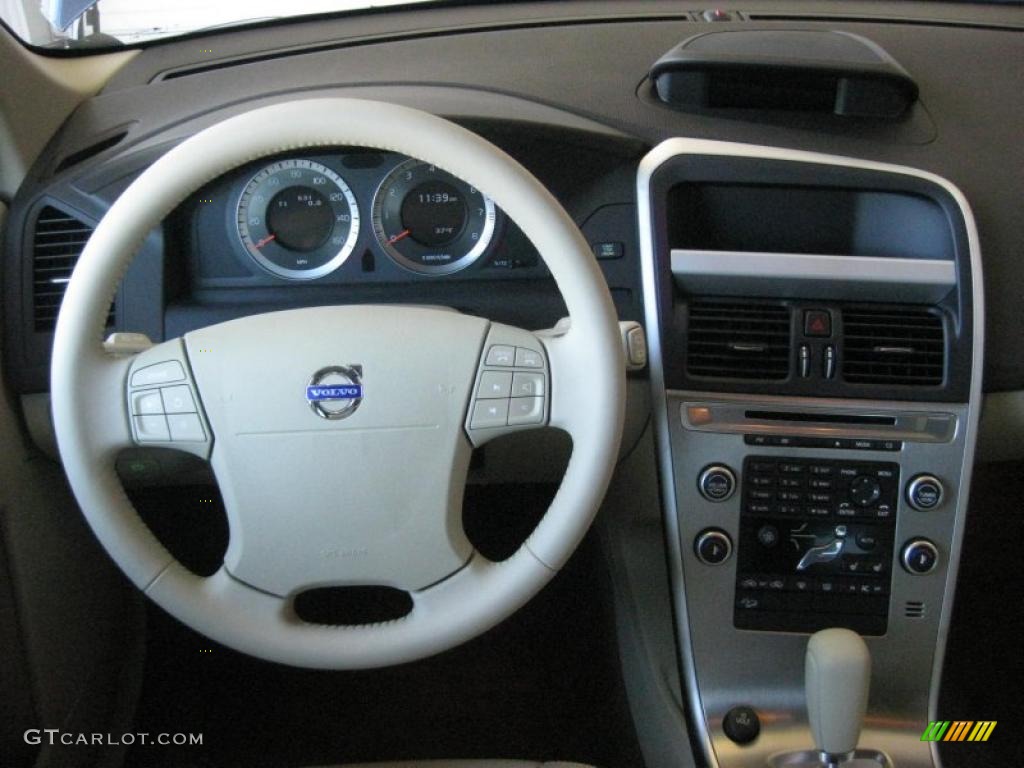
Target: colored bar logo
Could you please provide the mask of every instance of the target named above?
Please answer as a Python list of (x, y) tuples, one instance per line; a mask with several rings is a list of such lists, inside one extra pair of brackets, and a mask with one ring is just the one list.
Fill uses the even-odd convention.
[(921, 741), (934, 742), (942, 741), (951, 742), (960, 742), (964, 741), (983, 742), (988, 740), (998, 721), (932, 721), (922, 734)]

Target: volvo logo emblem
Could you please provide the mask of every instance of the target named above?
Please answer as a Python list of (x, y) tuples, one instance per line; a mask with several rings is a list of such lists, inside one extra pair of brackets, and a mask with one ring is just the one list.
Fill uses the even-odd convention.
[(306, 399), (314, 413), (324, 418), (333, 420), (346, 418), (354, 413), (362, 402), (363, 396), (362, 376), (363, 372), (361, 364), (348, 366), (331, 366), (320, 369), (313, 375), (306, 388)]

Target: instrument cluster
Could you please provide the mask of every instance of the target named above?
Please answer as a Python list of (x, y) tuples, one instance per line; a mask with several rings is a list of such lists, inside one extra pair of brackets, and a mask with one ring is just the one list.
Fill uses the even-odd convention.
[(196, 272), (215, 281), (250, 276), (276, 281), (340, 281), (346, 272), (377, 272), (393, 264), (392, 274), (439, 276), (460, 272), (483, 260), (496, 267), (537, 266), (536, 256), (511, 255), (501, 237), (510, 226), (489, 196), (439, 167), (397, 154), (359, 150), (341, 150), (332, 154), (295, 154), (262, 160), (212, 184), (197, 196), (192, 251), (201, 262)]

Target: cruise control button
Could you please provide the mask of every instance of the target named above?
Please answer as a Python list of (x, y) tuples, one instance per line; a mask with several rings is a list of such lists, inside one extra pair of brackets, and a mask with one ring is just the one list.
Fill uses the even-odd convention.
[(485, 361), (486, 365), (491, 366), (512, 367), (515, 362), (515, 349), (513, 346), (501, 345), (492, 345), (488, 351)]
[(163, 403), (159, 392), (154, 390), (132, 394), (132, 413), (135, 415), (142, 415), (163, 414)]
[(538, 424), (543, 421), (544, 409), (544, 402), (542, 397), (521, 397), (511, 399), (508, 410), (508, 425), (523, 425)]
[(470, 424), (471, 428), (488, 428), (503, 427), (507, 425), (509, 406), (509, 400), (481, 400), (474, 403), (472, 416)]
[(477, 393), (477, 397), (481, 399), (494, 399), (507, 398), (511, 395), (513, 375), (511, 372), (493, 371), (486, 371), (481, 374), (480, 384)]
[(167, 415), (167, 423), (169, 428), (171, 440), (175, 442), (203, 442), (206, 438), (198, 415), (194, 413)]
[(134, 417), (137, 438), (139, 442), (166, 442), (170, 440), (170, 435), (168, 428), (166, 417), (162, 415), (143, 415)]
[(541, 373), (528, 373), (518, 372), (513, 375), (511, 387), (511, 397), (539, 397), (545, 395), (545, 376)]
[(189, 387), (185, 385), (161, 388), (160, 392), (163, 400), (164, 410), (167, 414), (190, 413), (195, 413), (197, 409)]
[(543, 368), (543, 357), (540, 352), (518, 346), (515, 350), (515, 367), (538, 368)]
[(179, 361), (168, 361), (147, 366), (137, 370), (131, 376), (131, 387), (143, 387), (185, 380), (185, 373)]

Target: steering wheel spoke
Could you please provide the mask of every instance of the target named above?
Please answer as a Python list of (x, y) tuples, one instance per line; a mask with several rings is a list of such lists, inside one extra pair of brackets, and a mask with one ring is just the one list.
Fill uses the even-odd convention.
[(551, 373), (544, 345), (539, 337), (531, 332), (511, 326), (496, 323), (491, 325), (481, 353), (466, 422), (466, 431), (474, 445), (478, 447), (499, 436), (513, 432), (538, 428), (547, 425), (551, 390)]
[(192, 453), (205, 459), (209, 457), (213, 440), (213, 436), (182, 340), (175, 339), (152, 347), (135, 356), (131, 361), (126, 377), (126, 396), (132, 436), (135, 444), (152, 447), (166, 447)]

